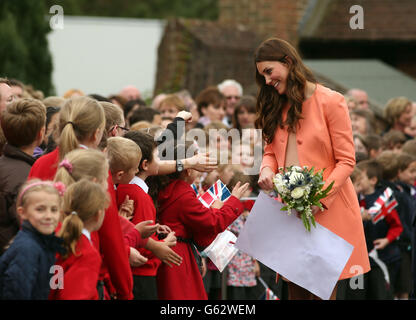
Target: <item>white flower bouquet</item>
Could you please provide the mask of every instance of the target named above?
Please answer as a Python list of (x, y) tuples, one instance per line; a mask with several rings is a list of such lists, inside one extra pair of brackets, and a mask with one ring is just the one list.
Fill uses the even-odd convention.
[(318, 172), (314, 172), (314, 166), (310, 169), (305, 166), (302, 168), (298, 166), (292, 166), (285, 168), (279, 168), (279, 171), (273, 179), (275, 190), (281, 198), (285, 205), (281, 210), (287, 211), (290, 216), (292, 208), (299, 213), (307, 232), (311, 230), (311, 224), (316, 228), (315, 219), (311, 207), (315, 205), (323, 211), (324, 210), (320, 201), (327, 196), (334, 183), (333, 181), (327, 188), (323, 190), (325, 183), (323, 180), (323, 173), (324, 169)]

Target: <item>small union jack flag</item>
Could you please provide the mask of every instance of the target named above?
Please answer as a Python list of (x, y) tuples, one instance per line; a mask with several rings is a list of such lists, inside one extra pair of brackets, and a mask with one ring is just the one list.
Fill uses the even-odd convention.
[(198, 197), (199, 195), (198, 188), (194, 183), (192, 184), (191, 185), (191, 186), (195, 192)]
[(374, 224), (381, 220), (393, 210), (398, 204), (397, 200), (395, 199), (393, 195), (393, 190), (390, 188), (388, 186), (375, 202), (372, 207), (368, 209), (369, 214), (372, 216), (372, 220)]
[(198, 198), (204, 206), (209, 208), (215, 200), (219, 200), (223, 202), (227, 200), (231, 195), (231, 193), (226, 186), (221, 180), (219, 180), (211, 186), (204, 194), (198, 197)]

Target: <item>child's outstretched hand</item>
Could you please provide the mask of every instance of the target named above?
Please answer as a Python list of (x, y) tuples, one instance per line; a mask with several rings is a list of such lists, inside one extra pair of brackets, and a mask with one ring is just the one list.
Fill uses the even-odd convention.
[[(170, 267), (172, 267), (171, 263), (172, 264), (179, 266), (182, 262), (183, 258), (171, 249), (167, 243), (163, 241), (155, 241), (151, 238), (150, 238), (146, 246), (147, 249), (151, 251), (158, 258), (164, 263), (168, 265)], [(176, 237), (175, 240), (176, 242)]]
[(148, 259), (140, 254), (135, 248), (131, 247), (130, 248), (130, 254), (129, 258), (130, 266), (134, 267), (138, 267), (144, 265), (146, 262), (147, 264)]
[(221, 209), (224, 204), (223, 202), (219, 200), (215, 200), (211, 205), (211, 208), (220, 209)]
[(249, 183), (246, 183), (243, 185), (242, 186), (240, 180), (235, 186), (232, 191), (232, 195), (239, 199), (242, 197), (249, 187)]
[(152, 220), (146, 220), (148, 221), (143, 221), (137, 224), (136, 223), (135, 229), (139, 231), (143, 239), (147, 238), (156, 232), (160, 225), (158, 224), (152, 224), (155, 222)]

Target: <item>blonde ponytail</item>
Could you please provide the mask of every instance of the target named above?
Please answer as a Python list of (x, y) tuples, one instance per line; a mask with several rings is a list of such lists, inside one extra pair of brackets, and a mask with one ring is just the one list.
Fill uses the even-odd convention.
[(76, 97), (68, 100), (61, 109), (59, 117), (59, 129), (60, 133), (59, 144), (59, 149), (60, 159), (63, 159), (68, 152), (78, 148), (81, 141), (91, 138), (95, 133), (98, 128), (104, 130), (105, 124), (105, 116), (103, 108), (97, 101), (88, 97)]
[(64, 245), (66, 252), (63, 256), (64, 259), (66, 259), (70, 253), (77, 255), (76, 251), (76, 247), (77, 243), (81, 236), (84, 225), (83, 221), (80, 218), (76, 212), (74, 212), (66, 216), (63, 222), (62, 227), (57, 235), (63, 239)]
[(67, 215), (64, 220), (59, 236), (63, 238), (65, 248), (68, 250), (63, 259), (67, 258), (70, 253), (77, 255), (76, 250), (77, 243), (81, 237), (85, 222), (94, 217), (100, 210), (105, 211), (110, 202), (108, 194), (100, 184), (85, 179), (81, 179), (68, 187), (65, 193), (63, 201), (63, 212)]

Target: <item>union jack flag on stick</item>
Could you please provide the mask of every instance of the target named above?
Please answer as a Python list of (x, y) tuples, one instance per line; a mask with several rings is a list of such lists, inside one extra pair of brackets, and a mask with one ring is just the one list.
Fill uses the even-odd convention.
[(369, 214), (372, 216), (372, 222), (375, 224), (379, 221), (385, 218), (385, 216), (389, 214), (394, 208), (398, 206), (398, 203), (393, 194), (393, 190), (390, 188), (388, 186), (374, 203), (372, 207), (368, 209)]

